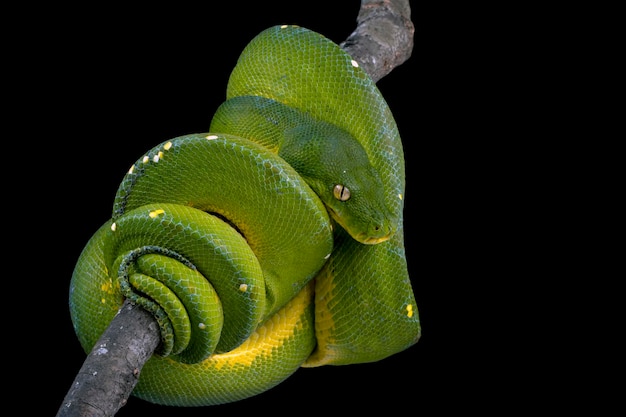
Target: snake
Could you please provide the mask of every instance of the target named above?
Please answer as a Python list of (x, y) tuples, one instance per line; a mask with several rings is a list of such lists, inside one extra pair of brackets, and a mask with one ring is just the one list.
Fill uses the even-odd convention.
[(263, 30), (245, 46), (228, 79), (225, 99), (212, 115), (207, 132), (182, 135), (159, 143), (136, 160), (123, 177), (114, 197), (111, 217), (91, 235), (78, 257), (70, 280), (69, 303), (73, 328), (84, 351), (89, 353), (127, 298), (153, 315), (160, 328), (160, 345), (144, 366), (131, 395), (156, 404), (185, 407), (217, 405), (242, 400), (264, 392), (281, 383), (300, 368), (376, 362), (414, 346), (422, 334), (415, 294), (408, 273), (403, 226), (405, 182), (404, 150), (392, 112), (373, 80), (340, 46), (318, 32), (296, 25), (276, 25)]

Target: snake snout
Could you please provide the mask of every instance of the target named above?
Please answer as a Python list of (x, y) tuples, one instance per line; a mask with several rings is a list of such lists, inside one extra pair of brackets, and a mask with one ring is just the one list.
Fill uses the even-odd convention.
[(388, 240), (392, 236), (394, 232), (393, 228), (389, 222), (371, 222), (366, 231), (360, 233), (353, 237), (358, 241), (364, 244), (372, 245), (384, 242)]
[(393, 232), (393, 228), (391, 227), (389, 223), (378, 223), (370, 225), (370, 233), (369, 231), (370, 237), (363, 243), (370, 244), (376, 244), (381, 243), (388, 240), (392, 236)]

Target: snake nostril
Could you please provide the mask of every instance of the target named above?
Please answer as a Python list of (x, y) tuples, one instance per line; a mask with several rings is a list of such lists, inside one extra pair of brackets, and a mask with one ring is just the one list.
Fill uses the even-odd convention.
[(384, 225), (380, 223), (371, 223), (368, 234), (369, 233), (370, 237), (376, 240), (377, 240), (386, 234)]

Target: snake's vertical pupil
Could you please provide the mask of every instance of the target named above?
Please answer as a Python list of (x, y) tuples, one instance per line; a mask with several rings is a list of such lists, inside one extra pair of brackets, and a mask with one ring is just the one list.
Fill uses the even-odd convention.
[(345, 201), (349, 199), (351, 195), (349, 189), (341, 184), (338, 184), (334, 186), (333, 193), (335, 198), (341, 201)]

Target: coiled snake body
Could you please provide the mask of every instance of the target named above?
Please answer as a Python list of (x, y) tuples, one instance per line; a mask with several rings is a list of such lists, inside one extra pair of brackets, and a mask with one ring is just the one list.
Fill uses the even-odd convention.
[(157, 145), (135, 163), (123, 179), (116, 195), (111, 219), (96, 231), (79, 256), (70, 285), (70, 313), (80, 344), (89, 352), (127, 297), (152, 313), (161, 327), (162, 340), (157, 353), (147, 361), (132, 395), (155, 403), (180, 406), (202, 406), (236, 401), (264, 392), (287, 378), (302, 366), (338, 365), (377, 361), (412, 346), (421, 334), (416, 302), (407, 271), (403, 236), (404, 155), (393, 115), (373, 82), (343, 50), (322, 35), (298, 26), (274, 26), (260, 33), (244, 50), (228, 81), (226, 101), (215, 111), (208, 133), (180, 136)]

